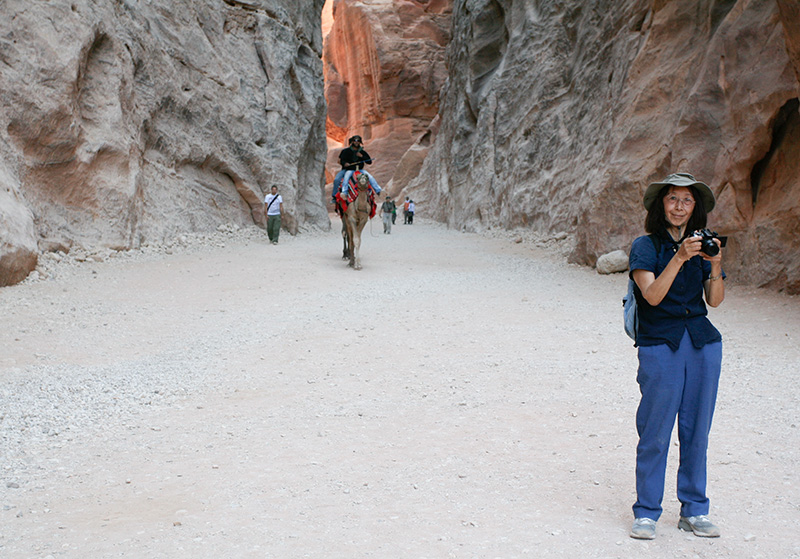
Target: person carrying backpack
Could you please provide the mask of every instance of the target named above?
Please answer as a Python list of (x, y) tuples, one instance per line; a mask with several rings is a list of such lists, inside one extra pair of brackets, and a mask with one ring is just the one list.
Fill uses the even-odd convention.
[(716, 307), (723, 302), (725, 295), (721, 242), (714, 238), (717, 248), (715, 256), (704, 253), (703, 237), (693, 233), (706, 228), (707, 215), (716, 205), (711, 189), (688, 173), (675, 173), (660, 182), (649, 184), (642, 201), (646, 210), (645, 229), (650, 235), (638, 237), (632, 244), (629, 262), (638, 311), (638, 330), (636, 337), (639, 363), (637, 381), (642, 395), (635, 419), (639, 439), (636, 451), (636, 501), (633, 506), (634, 520), (630, 536), (639, 539), (654, 539), (657, 520), (661, 515), (670, 438), (677, 416), (680, 447), (677, 493), (681, 506), (678, 528), (702, 537), (718, 537), (721, 531), (708, 519), (709, 501), (706, 495), (707, 474), (706, 469), (708, 442), (721, 369), (722, 336), (707, 318), (707, 306)]

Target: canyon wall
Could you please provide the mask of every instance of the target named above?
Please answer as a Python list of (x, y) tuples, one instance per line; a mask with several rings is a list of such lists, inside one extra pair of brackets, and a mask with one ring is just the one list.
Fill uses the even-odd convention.
[(375, 162), (368, 169), (382, 185), (395, 192), (403, 188), (406, 178), (416, 176), (424, 156), (402, 158), (427, 130), (438, 111), (440, 91), (447, 77), (444, 61), (445, 48), (450, 38), (452, 0), (328, 0), (332, 5), (333, 23), (325, 41), (324, 53), (325, 91), (328, 106), (327, 129), (330, 149), (327, 168), (329, 182), (339, 169), (338, 154), (350, 136), (357, 134), (363, 137), (366, 149)]
[(180, 232), (213, 230), (222, 222), (243, 225), (263, 222), (263, 194), (273, 184), (279, 185), (284, 199), (284, 227), (294, 233), (302, 224), (330, 226), (323, 196), (326, 144), (320, 19), (324, 0), (197, 0), (96, 2), (91, 0), (4, 0), (0, 10), (0, 286), (20, 282), (35, 265), (40, 250), (68, 249), (73, 246), (125, 249), (172, 238)]
[(454, 0), (452, 40), (447, 50), (448, 81), (442, 93), (437, 135), (420, 172), (408, 188), (421, 213), (465, 230), (524, 227), (550, 233), (568, 231), (578, 239), (570, 260), (591, 266), (605, 252), (629, 248), (632, 238), (642, 233), (644, 214), (640, 199), (647, 184), (674, 171), (687, 171), (711, 185), (719, 204), (710, 216), (709, 226), (730, 237), (724, 266), (734, 280), (800, 293), (800, 113), (798, 109), (800, 62), (800, 10), (795, 0), (589, 0), (582, 2), (552, 3), (529, 0)]

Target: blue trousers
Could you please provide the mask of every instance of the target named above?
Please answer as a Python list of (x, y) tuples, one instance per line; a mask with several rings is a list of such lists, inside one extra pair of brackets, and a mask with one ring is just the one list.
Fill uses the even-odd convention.
[[(344, 196), (348, 190), (348, 182), (354, 171), (350, 170), (341, 169), (334, 178), (333, 184), (332, 197), (334, 198), (341, 188)], [(373, 176), (366, 171), (362, 170), (363, 173), (366, 174), (373, 189), (376, 194), (380, 194), (382, 190)], [(340, 186), (344, 178), (344, 187)]]
[(681, 516), (693, 516), (709, 514), (709, 501), (706, 496), (708, 439), (714, 411), (721, 368), (722, 342), (712, 343), (698, 349), (693, 346), (689, 334), (685, 331), (678, 350), (674, 351), (665, 345), (638, 347), (639, 366), (637, 380), (642, 395), (636, 417), (639, 442), (637, 446), (636, 473), (637, 500), (633, 507), (634, 516), (658, 520), (662, 512), (661, 504), (664, 492), (666, 467), (671, 434), (677, 415), (680, 450), (679, 467), (677, 477), (677, 495), (681, 505)]
[(345, 173), (345, 169), (340, 169), (337, 173), (334, 179), (333, 184), (332, 197), (336, 198), (335, 197), (339, 191), (341, 182), (343, 177)]

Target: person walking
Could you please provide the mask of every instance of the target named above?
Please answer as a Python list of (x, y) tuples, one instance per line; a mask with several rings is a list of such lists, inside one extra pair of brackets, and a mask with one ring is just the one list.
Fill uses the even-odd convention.
[(415, 213), (415, 204), (413, 200), (409, 200), (408, 205), (408, 210), (407, 214), (408, 218), (408, 224), (413, 224), (414, 217)]
[(267, 231), (269, 239), (273, 245), (277, 245), (280, 233), (283, 204), (282, 196), (278, 193), (278, 189), (277, 185), (272, 185), (270, 194), (266, 195), (264, 203), (265, 207), (265, 213), (267, 221)]
[(635, 417), (639, 439), (636, 451), (636, 501), (633, 507), (634, 520), (630, 536), (637, 539), (653, 539), (662, 510), (666, 467), (671, 435), (677, 416), (680, 451), (677, 481), (677, 496), (681, 506), (678, 528), (702, 537), (719, 537), (720, 530), (708, 517), (710, 505), (706, 495), (708, 442), (721, 371), (722, 336), (707, 318), (707, 306), (716, 307), (723, 302), (725, 294), (721, 244), (715, 237), (710, 240), (717, 248), (705, 248), (696, 232), (706, 228), (707, 214), (715, 207), (715, 198), (709, 187), (687, 173), (677, 173), (649, 185), (644, 196), (646, 235), (633, 240), (630, 255), (630, 274), (635, 283), (634, 292), (637, 302), (639, 325), (635, 343), (638, 348), (638, 383), (642, 397)]
[(392, 223), (392, 217), (396, 209), (395, 203), (389, 195), (387, 195), (385, 200), (381, 206), (380, 211), (382, 218), (384, 234), (391, 234)]
[(403, 207), (404, 220), (404, 224), (408, 224), (408, 217), (409, 197), (407, 196), (406, 195)]

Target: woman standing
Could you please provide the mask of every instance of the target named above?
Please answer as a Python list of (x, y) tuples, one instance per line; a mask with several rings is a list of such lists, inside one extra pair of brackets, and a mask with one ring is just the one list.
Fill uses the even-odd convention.
[[(686, 173), (670, 174), (664, 181), (650, 184), (643, 201), (647, 214), (644, 228), (650, 235), (637, 238), (631, 246), (630, 267), (638, 309), (639, 327), (636, 341), (639, 363), (637, 380), (641, 394), (636, 420), (639, 442), (637, 446), (636, 471), (637, 500), (633, 507), (635, 519), (630, 536), (639, 539), (654, 539), (657, 519), (661, 516), (667, 458), (672, 430), (677, 416), (680, 455), (676, 493), (681, 504), (679, 528), (704, 537), (718, 537), (719, 529), (708, 519), (709, 501), (706, 495), (706, 469), (708, 438), (714, 411), (721, 365), (722, 348), (721, 335), (708, 319), (706, 304), (715, 308), (725, 299), (721, 249), (714, 257), (701, 252), (701, 238), (692, 233), (706, 227), (707, 214), (715, 206), (715, 199), (708, 186)], [(719, 239), (712, 240), (720, 247)]]

